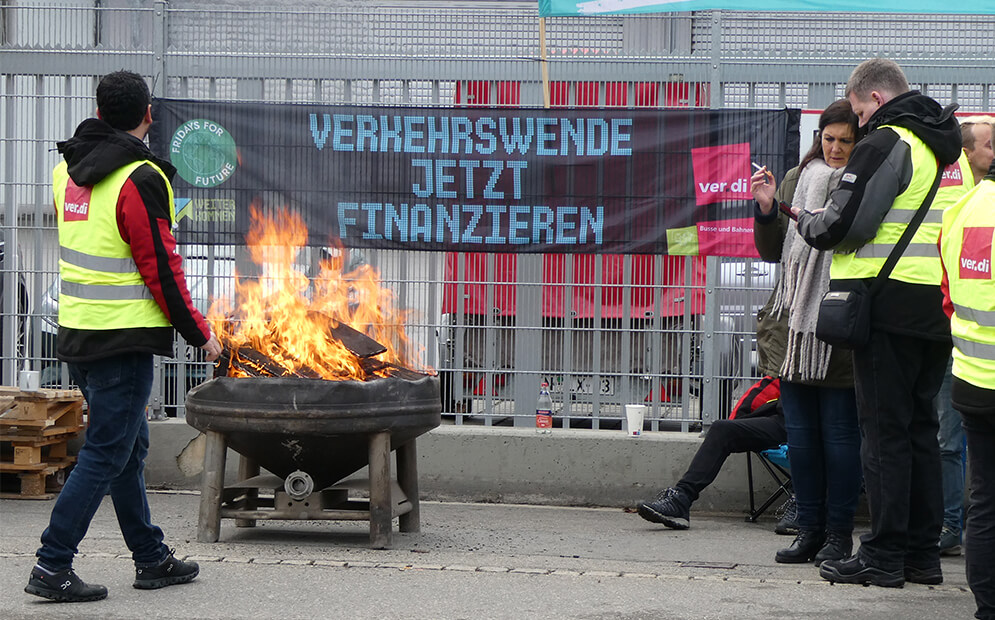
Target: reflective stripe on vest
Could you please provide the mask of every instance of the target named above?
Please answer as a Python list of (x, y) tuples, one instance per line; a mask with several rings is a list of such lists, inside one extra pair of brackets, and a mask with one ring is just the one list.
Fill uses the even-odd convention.
[[(936, 160), (931, 150), (909, 130), (889, 125), (909, 147), (914, 171), (908, 187), (895, 200), (891, 208), (885, 215), (875, 237), (854, 253), (834, 254), (831, 269), (831, 278), (838, 279), (869, 278), (877, 274), (928, 193), (936, 172)], [(946, 168), (933, 201), (922, 222), (889, 277), (895, 280), (918, 284), (938, 285), (942, 276), (937, 243), (943, 211), (958, 200), (974, 184), (965, 154), (961, 153), (959, 160)]]
[(941, 241), (941, 252), (948, 282), (950, 299), (954, 309), (951, 319), (951, 330), (954, 346), (953, 374), (962, 380), (985, 389), (995, 389), (995, 285), (992, 263), (995, 258), (995, 181), (983, 180), (978, 186), (944, 213)]
[(111, 258), (92, 255), (65, 247), (60, 247), (60, 259), (68, 264), (91, 270), (118, 273), (131, 273), (135, 272), (136, 268), (133, 258)]
[(92, 187), (77, 186), (69, 176), (65, 162), (58, 165), (53, 172), (53, 190), (57, 210), (60, 248), (60, 286), (59, 325), (77, 329), (100, 330), (170, 326), (169, 321), (145, 284), (132, 257), (130, 246), (121, 238), (117, 221), (117, 204), (122, 189), (130, 176), (139, 166), (148, 164), (162, 176), (167, 188), (171, 222), (174, 218), (172, 189), (165, 174), (152, 161), (136, 161), (116, 170)]

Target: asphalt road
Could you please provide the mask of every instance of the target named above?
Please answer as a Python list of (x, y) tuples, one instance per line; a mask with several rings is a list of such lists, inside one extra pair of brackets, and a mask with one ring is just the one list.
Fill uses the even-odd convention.
[(833, 585), (820, 579), (814, 565), (776, 565), (773, 553), (791, 539), (772, 534), (773, 521), (750, 524), (735, 516), (692, 516), (690, 531), (677, 532), (646, 522), (634, 514), (617, 509), (540, 507), (519, 505), (423, 503), (421, 533), (395, 534), (392, 550), (369, 550), (366, 522), (271, 521), (254, 528), (235, 528), (232, 520), (223, 521), (220, 543), (196, 543), (198, 495), (186, 493), (151, 493), (152, 513), (179, 557), (188, 556), (200, 562), (201, 574), (193, 583), (152, 591), (133, 590), (134, 566), (119, 534), (110, 501), (105, 501), (80, 549), (75, 569), (85, 580), (105, 584), (111, 593), (103, 602), (56, 605), (23, 593), (40, 534), (47, 521), (52, 501), (0, 500), (0, 617), (7, 619), (68, 617), (106, 620), (140, 618), (224, 619), (231, 618), (469, 619), (573, 618), (590, 620), (658, 618), (832, 619), (972, 618), (975, 601), (966, 586), (963, 558), (944, 558), (945, 584), (934, 587), (910, 584), (902, 589)]

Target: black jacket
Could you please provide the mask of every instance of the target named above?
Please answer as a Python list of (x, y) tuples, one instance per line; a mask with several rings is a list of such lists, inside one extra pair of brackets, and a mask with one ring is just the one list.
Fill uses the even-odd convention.
[[(959, 126), (953, 114), (955, 105), (943, 108), (935, 101), (914, 90), (893, 99), (878, 109), (868, 122), (869, 133), (855, 147), (838, 188), (832, 192), (827, 208), (819, 213), (803, 213), (799, 215), (798, 230), (809, 244), (821, 250), (853, 251), (864, 245), (877, 234), (878, 227), (899, 194), (907, 189), (914, 173), (910, 149), (888, 125), (900, 126), (914, 133), (933, 151), (942, 166), (954, 163), (961, 154), (961, 136)], [(942, 294), (938, 285), (918, 285), (887, 279), (872, 304), (872, 324), (877, 329), (938, 340), (950, 340), (949, 322), (942, 308)], [(847, 281), (833, 281), (832, 289), (846, 288)]]

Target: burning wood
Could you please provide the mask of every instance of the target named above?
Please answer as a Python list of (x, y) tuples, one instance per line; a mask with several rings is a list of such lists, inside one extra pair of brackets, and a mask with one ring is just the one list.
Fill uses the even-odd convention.
[(417, 379), (426, 375), (411, 368), (417, 366), (409, 358), (409, 345), (404, 329), (406, 314), (394, 307), (392, 292), (380, 286), (378, 273), (367, 265), (343, 274), (341, 259), (323, 261), (319, 275), (312, 280), (294, 269), (295, 257), (307, 241), (308, 233), (299, 216), (284, 209), (270, 219), (252, 208), (252, 224), (247, 239), (252, 259), (261, 266), (259, 278), (236, 279), (234, 300), (215, 300), (208, 317), (226, 351), (218, 361), (215, 376), (254, 377), (296, 377), (332, 380), (368, 380), (387, 377)]
[(369, 358), (387, 352), (387, 347), (366, 335), (343, 323), (332, 324), (332, 319), (320, 312), (310, 311), (308, 317), (329, 323), (329, 337), (340, 342), (350, 351), (359, 358)]

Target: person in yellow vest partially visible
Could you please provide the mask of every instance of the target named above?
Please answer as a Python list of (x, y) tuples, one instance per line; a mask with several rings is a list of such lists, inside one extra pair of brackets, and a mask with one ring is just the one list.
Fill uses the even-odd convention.
[(995, 252), (995, 161), (978, 186), (944, 213), (939, 244), (944, 273), (942, 287), (944, 294), (944, 309), (950, 318), (953, 343), (953, 361), (951, 395), (953, 407), (961, 416), (968, 447), (967, 451), (971, 475), (971, 489), (965, 538), (967, 578), (976, 599), (978, 619), (995, 619), (995, 283), (992, 266)]
[(145, 410), (152, 389), (154, 355), (172, 356), (174, 327), (188, 343), (203, 349), (209, 362), (217, 358), (223, 349), (202, 315), (192, 303), (171, 229), (175, 219), (170, 177), (176, 172), (172, 165), (155, 157), (143, 141), (152, 121), (149, 89), (141, 75), (121, 70), (103, 77), (96, 88), (97, 117), (82, 121), (72, 138), (57, 145), (65, 160), (54, 169), (54, 197), (57, 213), (61, 278), (57, 353), (88, 402), (88, 428), (76, 464), (55, 503), (25, 592), (59, 602), (97, 601), (108, 596), (106, 587), (83, 582), (72, 569), (74, 556), (103, 497), (109, 492), (122, 533), (136, 567), (135, 589), (152, 589), (192, 581), (200, 571), (196, 563), (180, 561), (163, 541), (163, 532), (151, 522), (143, 471), (150, 441)]
[(954, 115), (955, 105), (945, 107), (910, 87), (903, 70), (890, 59), (874, 58), (857, 65), (847, 82), (846, 95), (867, 134), (855, 147), (839, 182), (824, 209), (797, 212), (799, 233), (814, 248), (834, 251), (830, 271), (830, 290), (838, 291), (868, 289), (938, 179), (938, 188), (920, 224), (892, 270), (870, 301), (870, 333), (868, 343), (853, 350), (853, 370), (862, 440), (861, 459), (872, 525), (852, 559), (823, 561), (819, 575), (831, 582), (900, 587), (907, 581), (934, 585), (943, 582), (938, 545), (943, 515), (937, 409), (934, 400), (942, 384), (951, 349), (949, 322), (942, 311), (941, 268), (937, 245), (943, 209), (959, 200), (974, 184), (961, 144), (961, 133)]

